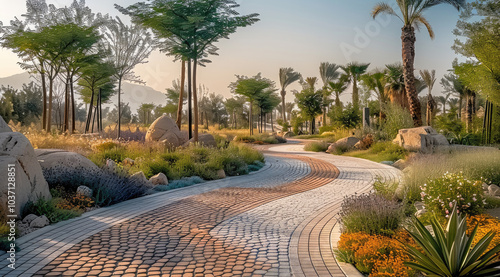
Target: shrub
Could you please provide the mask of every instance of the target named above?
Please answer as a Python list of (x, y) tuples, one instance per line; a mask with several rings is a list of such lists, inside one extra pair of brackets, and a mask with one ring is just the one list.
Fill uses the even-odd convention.
[(345, 197), (342, 203), (340, 213), (343, 232), (349, 233), (358, 232), (364, 232), (368, 234), (392, 234), (394, 230), (398, 229), (403, 217), (403, 206), (396, 201), (387, 199), (381, 196), (373, 194), (362, 194)]
[(476, 226), (469, 236), (466, 235), (467, 227), (467, 220), (460, 215), (454, 205), (445, 230), (435, 217), (431, 222), (432, 228), (435, 235), (431, 234), (417, 218), (413, 226), (415, 230), (410, 232), (418, 246), (418, 248), (408, 245), (405, 247), (405, 251), (414, 261), (405, 262), (406, 265), (429, 275), (434, 276), (500, 276), (500, 273), (496, 267), (500, 266), (500, 261), (492, 262), (497, 256), (500, 251), (500, 244), (488, 250), (491, 241), (495, 235), (492, 231), (489, 232), (481, 238), (475, 246), (470, 246), (477, 234), (478, 226)]
[(385, 135), (385, 139), (391, 140), (395, 138), (398, 133), (399, 129), (413, 128), (414, 125), (410, 112), (398, 105), (390, 104), (385, 107), (386, 120), (382, 125), (382, 131)]
[(443, 177), (432, 180), (421, 187), (421, 196), (427, 210), (435, 212), (443, 216), (448, 217), (455, 202), (460, 212), (472, 215), (478, 214), (483, 211), (485, 203), (484, 200), (484, 194), (482, 190), (482, 181), (472, 181), (465, 178), (462, 173), (455, 174), (451, 173), (445, 173)]
[(179, 188), (191, 186), (197, 184), (202, 183), (205, 181), (204, 180), (197, 176), (194, 176), (190, 177), (183, 177), (183, 178), (179, 180), (175, 180), (171, 182), (167, 185), (160, 185), (155, 187), (155, 190), (160, 191), (165, 191), (174, 189)]
[(361, 121), (361, 116), (360, 111), (356, 109), (350, 104), (341, 112), (336, 112), (330, 115), (333, 117), (333, 121), (334, 125), (337, 125), (348, 129), (355, 128)]
[(324, 152), (328, 149), (329, 145), (327, 142), (323, 141), (311, 141), (313, 142), (309, 142), (304, 146), (304, 150), (306, 151), (319, 152)]
[(393, 237), (389, 237), (378, 235), (370, 235), (363, 232), (351, 233), (343, 233), (338, 244), (338, 250), (335, 252), (340, 261), (350, 263), (354, 265), (360, 271), (371, 276), (413, 276), (415, 272), (408, 267), (404, 265), (404, 261), (409, 258), (404, 252), (402, 243), (414, 244), (405, 231), (397, 231)]
[(83, 212), (78, 210), (72, 209), (74, 210), (69, 210), (58, 208), (58, 204), (64, 199), (58, 198), (54, 198), (50, 200), (46, 200), (41, 198), (36, 202), (28, 202), (25, 206), (23, 211), (23, 215), (34, 214), (38, 216), (44, 215), (48, 218), (51, 223), (54, 223), (70, 219), (76, 217), (80, 216)]
[(446, 172), (455, 173), (462, 173), (464, 177), (470, 180), (484, 180), (496, 184), (500, 184), (500, 171), (497, 169), (500, 168), (500, 152), (487, 150), (474, 150), (476, 151), (457, 152), (449, 154), (444, 154), (422, 155), (415, 159), (410, 166), (406, 168), (403, 180), (404, 187), (401, 191), (406, 195), (397, 195), (402, 199), (405, 197), (417, 202), (420, 198), (420, 187), (431, 180), (442, 177)]

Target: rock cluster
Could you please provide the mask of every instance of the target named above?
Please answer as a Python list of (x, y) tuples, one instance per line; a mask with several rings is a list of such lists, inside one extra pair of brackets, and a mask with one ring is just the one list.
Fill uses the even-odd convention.
[(449, 146), (448, 140), (442, 135), (437, 133), (431, 126), (425, 126), (421, 127), (406, 129), (400, 129), (396, 137), (393, 142), (401, 146), (410, 151), (416, 151), (424, 153), (433, 153), (437, 147), (445, 147)]
[(329, 153), (334, 153), (336, 152), (338, 148), (345, 149), (353, 149), (356, 144), (361, 141), (357, 138), (352, 136), (350, 137), (346, 137), (338, 140), (334, 143), (330, 144), (326, 152)]

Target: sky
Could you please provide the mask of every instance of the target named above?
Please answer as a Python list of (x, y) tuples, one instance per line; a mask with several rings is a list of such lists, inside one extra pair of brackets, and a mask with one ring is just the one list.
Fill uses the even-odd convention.
[[(260, 21), (248, 27), (238, 29), (228, 40), (224, 39), (217, 43), (219, 56), (211, 56), (212, 63), (203, 68), (199, 68), (198, 81), (211, 91), (226, 97), (232, 97), (228, 85), (236, 79), (235, 75), (253, 76), (260, 72), (263, 76), (275, 81), (278, 89), (279, 83), (278, 71), (282, 67), (291, 67), (306, 77), (319, 77), (319, 66), (322, 61), (343, 65), (352, 61), (371, 63), (369, 70), (384, 68), (385, 64), (390, 64), (401, 61), (401, 42), (400, 38), (402, 23), (398, 18), (385, 16), (373, 20), (370, 15), (371, 10), (378, 0), (238, 0), (240, 14), (259, 13)], [(451, 67), (452, 62), (457, 56), (451, 48), (455, 39), (452, 33), (460, 13), (450, 5), (440, 5), (427, 11), (425, 15), (434, 29), (435, 39), (431, 40), (426, 30), (417, 31), (416, 54), (415, 67), (417, 71), (423, 69), (436, 70), (438, 81)], [(151, 87), (162, 92), (171, 85), (173, 80), (180, 78), (180, 62), (174, 63), (172, 58), (155, 50), (150, 57), (148, 63), (137, 66), (135, 72)], [(108, 13), (128, 21), (126, 16), (119, 13), (114, 7), (115, 3), (125, 7), (139, 0), (87, 0), (86, 4), (95, 12)], [(0, 78), (23, 72), (17, 63), (19, 58), (9, 50), (0, 48)], [(3, 0), (0, 19), (6, 26), (14, 16), (20, 17), (26, 10), (24, 1), (7, 1)], [(47, 0), (47, 3), (60, 7), (71, 4), (72, 0)], [(287, 101), (293, 101), (291, 90), (301, 88), (296, 82), (287, 89)], [(434, 94), (439, 94), (442, 89), (438, 84), (434, 90)], [(343, 97), (350, 98), (349, 89)], [(391, 4), (395, 4), (395, 0), (387, 0)]]

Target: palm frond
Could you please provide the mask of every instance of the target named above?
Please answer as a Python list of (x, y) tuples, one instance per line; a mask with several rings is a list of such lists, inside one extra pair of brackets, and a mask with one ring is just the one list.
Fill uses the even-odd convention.
[(414, 23), (420, 23), (424, 25), (428, 31), (429, 35), (432, 38), (430, 39), (434, 39), (435, 35), (432, 27), (429, 22), (428, 22), (426, 18), (425, 18), (421, 15), (415, 16)]
[(371, 13), (371, 14), (374, 20), (378, 15), (386, 13), (387, 14), (395, 16), (402, 20), (401, 18), (388, 3), (383, 2), (379, 2), (381, 3), (376, 4), (373, 9)]

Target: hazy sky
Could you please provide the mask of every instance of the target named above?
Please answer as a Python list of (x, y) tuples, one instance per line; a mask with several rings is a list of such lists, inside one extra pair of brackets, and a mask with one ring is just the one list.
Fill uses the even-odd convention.
[[(260, 72), (266, 77), (278, 82), (278, 72), (280, 67), (292, 67), (306, 77), (319, 76), (319, 62), (328, 62), (343, 64), (352, 61), (367, 62), (371, 63), (370, 70), (383, 67), (387, 64), (401, 61), (401, 45), (400, 36), (402, 24), (398, 19), (383, 16), (374, 21), (370, 16), (371, 9), (380, 0), (239, 0), (241, 7), (237, 10), (242, 14), (259, 13), (261, 21), (251, 26), (240, 29), (227, 40), (222, 40), (216, 45), (220, 48), (219, 55), (211, 58), (213, 62), (205, 68), (200, 68), (198, 80), (213, 92), (230, 97), (229, 83), (235, 80), (235, 74), (252, 76)], [(455, 38), (452, 33), (459, 14), (451, 5), (441, 5), (430, 10), (425, 14), (435, 32), (436, 38), (431, 41), (425, 29), (417, 32), (416, 55), (416, 69), (436, 69), (439, 80), (446, 73), (456, 55), (451, 48)], [(180, 77), (180, 63), (173, 63), (172, 58), (156, 51), (149, 57), (149, 63), (138, 66), (135, 70), (148, 85), (162, 92), (171, 85), (172, 81)], [(0, 49), (0, 78), (23, 72), (17, 64), (17, 56), (6, 49)], [(136, 0), (106, 1), (87, 0), (87, 5), (95, 12), (107, 13), (127, 18), (114, 9), (115, 2), (125, 7), (138, 1)], [(19, 16), (26, 11), (24, 1), (7, 1), (3, 0), (0, 19), (6, 26), (14, 16)], [(47, 0), (48, 4), (53, 4), (59, 7), (70, 4), (72, 0)], [(433, 92), (439, 93), (442, 88), (438, 85)], [(288, 89), (298, 89), (299, 85), (295, 84)], [(291, 100), (291, 92), (286, 99)], [(392, 4), (396, 1), (388, 0)]]

